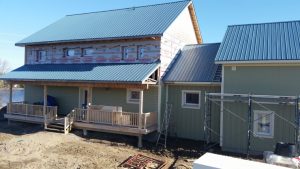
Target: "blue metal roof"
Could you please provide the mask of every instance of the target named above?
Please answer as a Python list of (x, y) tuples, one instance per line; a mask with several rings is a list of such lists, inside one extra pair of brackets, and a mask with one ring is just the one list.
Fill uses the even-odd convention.
[(23, 45), (47, 43), (62, 42), (89, 40), (99, 40), (108, 39), (125, 38), (149, 36), (161, 36), (165, 31), (178, 16), (191, 2), (190, 0), (189, 0), (160, 4), (114, 10), (96, 12), (79, 14), (72, 15), (68, 15), (43, 29), (20, 41), (15, 45), (23, 46)]
[(128, 83), (142, 83), (159, 67), (160, 63), (151, 63), (149, 64), (43, 64), (29, 65), (25, 65), (10, 72), (0, 77), (1, 80), (22, 81), (36, 80), (37, 81), (71, 81), (90, 82), (88, 81), (97, 82), (105, 82), (109, 83), (113, 82)]
[(214, 63), (215, 57), (221, 43), (214, 43), (212, 44), (188, 45), (183, 48), (181, 52), (176, 59), (171, 65), (170, 69), (166, 73), (162, 80), (165, 82), (221, 82), (221, 66)]
[(218, 63), (249, 61), (263, 62), (270, 61), (289, 61), (300, 60), (300, 21), (290, 21), (286, 22), (267, 23), (257, 24), (237, 25), (229, 26), (226, 33), (215, 60)]

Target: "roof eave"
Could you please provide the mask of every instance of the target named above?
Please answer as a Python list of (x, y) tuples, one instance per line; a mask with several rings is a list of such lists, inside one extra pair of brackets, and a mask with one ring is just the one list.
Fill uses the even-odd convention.
[(233, 64), (300, 64), (300, 60), (259, 60), (255, 61), (215, 61), (215, 64), (220, 64), (224, 65), (229, 64), (235, 65)]
[(197, 17), (193, 3), (191, 2), (188, 6), (189, 11), (191, 16), (192, 22), (195, 32), (195, 33), (197, 40), (198, 44), (204, 43), (203, 42), (203, 41), (201, 33), (200, 28)]
[(55, 44), (60, 43), (67, 43), (82, 42), (99, 41), (119, 40), (126, 39), (137, 39), (144, 38), (161, 37), (164, 35), (162, 34), (153, 34), (149, 35), (133, 36), (116, 37), (104, 38), (100, 38), (82, 39), (77, 39), (67, 40), (49, 41), (34, 42), (26, 43), (16, 43), (15, 46), (24, 47), (24, 46), (35, 45)]
[(171, 81), (164, 81), (165, 84), (174, 85), (209, 85), (220, 86), (221, 84), (221, 82), (187, 82)]

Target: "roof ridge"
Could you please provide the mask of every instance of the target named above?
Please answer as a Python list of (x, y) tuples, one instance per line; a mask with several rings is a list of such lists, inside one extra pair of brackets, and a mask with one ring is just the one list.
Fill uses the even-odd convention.
[(155, 4), (146, 5), (138, 6), (127, 7), (125, 8), (113, 9), (100, 11), (90, 12), (83, 13), (73, 14), (66, 15), (66, 16), (70, 16), (83, 15), (97, 13), (108, 12), (115, 11), (128, 10), (133, 9), (133, 10), (137, 8), (141, 8), (153, 6), (157, 6), (161, 5), (172, 4), (177, 3), (190, 1), (190, 2), (193, 0), (181, 0), (179, 1), (175, 1), (163, 3)]
[(254, 25), (258, 25), (271, 24), (286, 23), (296, 22), (300, 22), (300, 20), (292, 20), (288, 21), (279, 21), (271, 22), (257, 23), (243, 24), (229, 25), (228, 26), (228, 27), (241, 26)]

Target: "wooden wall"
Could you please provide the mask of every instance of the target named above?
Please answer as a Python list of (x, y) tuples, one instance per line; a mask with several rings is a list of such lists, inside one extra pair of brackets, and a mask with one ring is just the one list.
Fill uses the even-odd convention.
[[(109, 43), (96, 43), (98, 42), (90, 43), (74, 43), (53, 45), (45, 46), (27, 46), (25, 52), (26, 50), (25, 63), (28, 64), (61, 64), (84, 63), (125, 63), (154, 62), (159, 59), (160, 55), (160, 40), (154, 40), (152, 41), (148, 40), (146, 41), (115, 42)], [(36, 61), (37, 54), (37, 50), (45, 50), (47, 53), (47, 58), (43, 61)], [(66, 48), (71, 48), (75, 49), (75, 56), (71, 57), (64, 57), (64, 49), (68, 49)], [(83, 48), (94, 48), (94, 53), (89, 56), (83, 56), (82, 51)], [(143, 58), (137, 60), (138, 51), (138, 47), (146, 47), (145, 53)], [(124, 60), (122, 58), (122, 51), (123, 47), (129, 47), (129, 58)]]

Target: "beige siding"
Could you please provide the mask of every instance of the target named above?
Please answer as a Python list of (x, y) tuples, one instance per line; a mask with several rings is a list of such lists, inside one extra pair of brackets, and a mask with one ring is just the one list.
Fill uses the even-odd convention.
[[(27, 46), (25, 52), (26, 50), (26, 64), (44, 64), (55, 63), (59, 64), (64, 63), (68, 64), (69, 63), (130, 63), (149, 62), (153, 62), (159, 59), (160, 55), (160, 40), (148, 40), (144, 41), (131, 41), (104, 43), (70, 43), (54, 45), (44, 46)], [(47, 58), (43, 61), (36, 62), (37, 50), (45, 50), (47, 53)], [(64, 49), (71, 48), (75, 49), (75, 57), (64, 57)], [(95, 52), (91, 55), (82, 57), (82, 48), (93, 48)], [(129, 58), (125, 60), (122, 60), (122, 51), (123, 47), (129, 47)], [(137, 59), (138, 51), (137, 51), (139, 47), (145, 47), (146, 49), (143, 58)]]
[(197, 41), (194, 28), (192, 22), (189, 10), (186, 8), (177, 18), (171, 25), (164, 34), (161, 40), (161, 61), (162, 65), (161, 74), (163, 75), (169, 65), (173, 59), (182, 47), (187, 44), (197, 44)]

